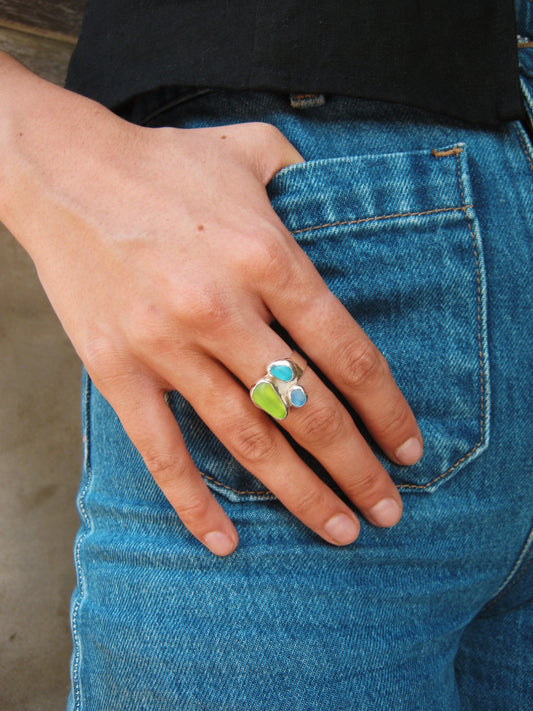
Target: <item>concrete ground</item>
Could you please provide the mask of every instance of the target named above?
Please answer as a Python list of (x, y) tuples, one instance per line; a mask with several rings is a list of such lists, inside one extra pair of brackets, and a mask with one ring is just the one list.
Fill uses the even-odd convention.
[[(71, 646), (69, 626), (69, 602), (75, 581), (72, 559), (72, 546), (78, 523), (75, 501), (81, 466), (81, 452), (78, 402), (80, 363), (44, 295), (31, 262), (9, 233), (0, 226), (0, 491), (0, 711), (58, 711), (64, 709), (68, 692), (68, 670)], [(72, 46), (65, 43), (34, 39), (16, 31), (0, 29), (0, 48), (11, 52), (47, 78), (61, 84)]]

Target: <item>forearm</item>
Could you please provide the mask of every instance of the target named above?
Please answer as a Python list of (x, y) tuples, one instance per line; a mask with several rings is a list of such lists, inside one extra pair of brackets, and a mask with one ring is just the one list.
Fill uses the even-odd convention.
[(35, 145), (35, 136), (41, 131), (41, 142), (47, 140), (45, 127), (39, 124), (46, 112), (46, 107), (51, 103), (50, 96), (55, 93), (55, 87), (31, 72), (4, 52), (0, 52), (0, 149), (2, 156), (0, 167), (0, 219), (9, 226), (16, 204), (23, 200), (26, 193), (29, 168), (32, 156), (36, 159), (39, 153)]
[(82, 179), (86, 181), (98, 181), (97, 166), (102, 165), (111, 150), (111, 144), (123, 137), (125, 123), (97, 103), (59, 87), (37, 76), (4, 52), (0, 52), (0, 148), (2, 159), (0, 166), (0, 218), (31, 255), (40, 247), (35, 243), (42, 231), (31, 227), (47, 213), (48, 201), (68, 201), (69, 185)]

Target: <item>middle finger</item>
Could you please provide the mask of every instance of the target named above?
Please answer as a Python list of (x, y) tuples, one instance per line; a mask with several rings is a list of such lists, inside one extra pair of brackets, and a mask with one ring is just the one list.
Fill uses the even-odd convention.
[[(308, 400), (302, 408), (290, 408), (287, 417), (280, 423), (301, 446), (316, 458), (363, 514), (373, 523), (380, 526), (393, 526), (401, 518), (402, 504), (398, 490), (362, 435), (347, 410), (310, 367), (306, 367), (298, 382), (304, 389)], [(246, 337), (241, 336), (239, 349), (227, 348), (217, 354), (226, 367), (247, 385), (252, 385), (265, 375), (268, 364), (280, 359), (290, 358), (291, 348), (266, 324), (259, 320)]]
[(234, 457), (249, 471), (267, 486), (270, 491), (302, 522), (329, 542), (339, 545), (345, 545), (354, 541), (359, 532), (359, 524), (353, 512), (301, 459), (270, 418), (253, 405), (247, 392), (224, 367), (206, 354), (196, 353), (193, 358), (181, 359), (181, 365), (188, 377), (179, 383), (180, 378), (166, 376), (168, 380), (193, 406), (198, 415)]

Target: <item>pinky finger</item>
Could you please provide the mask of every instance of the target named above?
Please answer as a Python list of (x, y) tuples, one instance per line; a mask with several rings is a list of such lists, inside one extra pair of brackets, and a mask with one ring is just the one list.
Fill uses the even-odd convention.
[(224, 556), (233, 552), (238, 545), (238, 534), (233, 524), (209, 490), (189, 455), (179, 427), (165, 400), (163, 391), (151, 385), (141, 393), (137, 387), (134, 398), (129, 398), (123, 391), (120, 403), (112, 403), (130, 439), (138, 450), (154, 479), (188, 530), (215, 555)]

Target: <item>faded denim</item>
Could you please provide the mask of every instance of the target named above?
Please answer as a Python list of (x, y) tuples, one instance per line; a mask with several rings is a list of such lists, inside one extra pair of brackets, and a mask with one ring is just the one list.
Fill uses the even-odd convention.
[(169, 399), (196, 463), (239, 531), (240, 547), (229, 558), (217, 559), (186, 531), (147, 471), (108, 404), (85, 377), (82, 407), (85, 439), (85, 463), (78, 503), (82, 523), (74, 551), (79, 582), (72, 601), (73, 642), (71, 710), (96, 711), (347, 711), (433, 711), (527, 711), (533, 696), (533, 467), (531, 449), (533, 438), (533, 151), (530, 138), (518, 122), (489, 132), (402, 106), (328, 96), (323, 107), (292, 109), (287, 97), (257, 92), (175, 92), (181, 103), (153, 116), (158, 104), (173, 100), (171, 91), (139, 100), (132, 112), (135, 121), (153, 113), (148, 125), (205, 126), (260, 119), (277, 125), (308, 161), (279, 171), (267, 188), (274, 208), (335, 293), (381, 349), (419, 421), (425, 441), (425, 456), (415, 467), (399, 468), (382, 459), (402, 492), (405, 508), (401, 522), (393, 529), (377, 529), (363, 520), (359, 540), (346, 548), (331, 547), (293, 518), (257, 480), (239, 466), (200, 422), (188, 404), (175, 392)]

